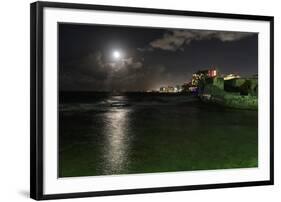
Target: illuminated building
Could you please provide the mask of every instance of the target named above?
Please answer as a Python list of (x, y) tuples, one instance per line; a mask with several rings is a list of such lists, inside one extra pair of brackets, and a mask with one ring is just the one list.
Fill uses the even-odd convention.
[(226, 76), (225, 75), (224, 80), (229, 80), (233, 79), (240, 78), (240, 76), (235, 74), (230, 74)]
[(212, 69), (198, 71), (192, 75), (192, 85), (194, 86), (198, 86), (199, 81), (203, 79), (209, 78), (213, 78), (217, 76), (218, 76), (218, 70), (217, 72), (216, 68), (210, 68)]
[(217, 76), (217, 70), (215, 68), (211, 68), (213, 69), (208, 70), (208, 76), (212, 78)]
[(182, 90), (181, 86), (177, 85), (176, 87), (170, 86), (168, 86), (160, 87), (159, 92), (164, 93), (175, 93), (183, 91)]

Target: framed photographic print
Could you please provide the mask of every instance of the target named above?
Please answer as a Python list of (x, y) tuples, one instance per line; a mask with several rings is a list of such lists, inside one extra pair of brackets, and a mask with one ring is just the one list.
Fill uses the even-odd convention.
[(48, 199), (160, 192), (247, 186), (269, 185), (273, 183), (273, 17), (263, 16), (155, 9), (47, 2), (36, 2), (31, 4), (31, 198), (39, 200)]

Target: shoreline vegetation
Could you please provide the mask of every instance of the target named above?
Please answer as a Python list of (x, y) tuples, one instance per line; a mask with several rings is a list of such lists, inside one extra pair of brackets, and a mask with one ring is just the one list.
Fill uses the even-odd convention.
[(236, 78), (229, 80), (223, 80), (225, 79), (220, 77), (211, 78), (203, 79), (199, 82), (198, 92), (198, 96), (200, 100), (206, 103), (213, 103), (224, 107), (240, 109), (253, 110), (258, 110), (258, 78)]
[(258, 110), (258, 97), (253, 95), (240, 95), (240, 93), (235, 93), (227, 92), (218, 88), (218, 87), (209, 84), (204, 88), (203, 93), (199, 93), (200, 100), (201, 100), (206, 103), (212, 103), (217, 104), (224, 107), (234, 108), (239, 109)]

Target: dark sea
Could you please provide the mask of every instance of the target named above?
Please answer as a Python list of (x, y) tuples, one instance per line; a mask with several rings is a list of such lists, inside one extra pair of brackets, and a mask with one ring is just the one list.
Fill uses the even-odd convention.
[(203, 103), (196, 96), (181, 94), (137, 93), (113, 94), (109, 93), (78, 92), (60, 92), (59, 117), (59, 177), (91, 176), (142, 173), (167, 172), (218, 169), (241, 168), (258, 167), (258, 112), (254, 111), (231, 109)]

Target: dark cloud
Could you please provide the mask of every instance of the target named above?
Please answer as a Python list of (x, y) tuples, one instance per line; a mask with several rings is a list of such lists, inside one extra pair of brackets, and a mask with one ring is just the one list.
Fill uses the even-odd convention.
[(114, 61), (106, 61), (103, 56), (101, 52), (92, 53), (83, 58), (81, 62), (80, 61), (69, 64), (61, 67), (60, 76), (60, 88), (66, 90), (77, 90), (81, 89), (88, 91), (96, 91), (103, 90), (110, 91), (114, 90), (123, 91), (148, 90), (153, 86), (158, 87), (158, 81), (160, 80), (164, 81), (168, 79), (169, 75), (166, 70), (164, 65), (143, 65), (144, 59), (142, 58), (138, 59), (131, 57), (122, 59)]
[(253, 33), (234, 32), (218, 31), (210, 31), (188, 30), (170, 30), (172, 31), (167, 31), (162, 37), (151, 42), (150, 41), (150, 46), (155, 49), (159, 49), (171, 51), (175, 51), (179, 49), (183, 50), (185, 45), (189, 44), (192, 41), (197, 40), (195, 41), (213, 39), (217, 39), (223, 42), (234, 41), (239, 40), (248, 36), (252, 35)]

